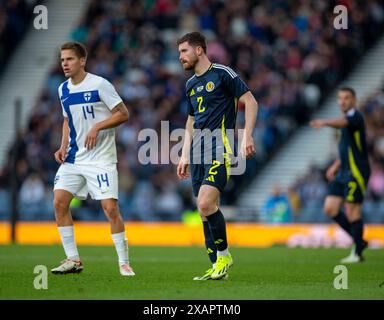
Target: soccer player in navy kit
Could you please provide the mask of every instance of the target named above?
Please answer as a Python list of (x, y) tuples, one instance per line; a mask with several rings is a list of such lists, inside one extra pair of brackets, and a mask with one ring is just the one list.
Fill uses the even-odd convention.
[[(355, 263), (363, 261), (362, 251), (367, 247), (367, 243), (363, 238), (363, 224), (361, 211), (366, 188), (370, 174), (370, 168), (366, 143), (365, 128), (363, 115), (356, 108), (356, 96), (355, 92), (352, 88), (346, 87), (338, 90), (338, 104), (344, 116), (337, 119), (320, 119), (311, 121), (311, 126), (317, 129), (327, 126), (334, 128), (341, 129), (341, 138), (339, 144), (339, 151), (340, 159), (336, 160), (327, 171), (327, 179), (330, 181), (328, 194), (325, 200), (324, 209), (325, 213), (339, 224), (353, 239), (355, 245), (350, 255), (340, 261), (343, 263)], [(341, 209), (344, 202), (345, 214)]]
[[(196, 31), (185, 35), (178, 40), (179, 60), (185, 70), (193, 70), (195, 74), (186, 82), (186, 96), (188, 103), (189, 114), (186, 126), (186, 131), (182, 154), (177, 170), (180, 179), (185, 179), (189, 177), (189, 164), (192, 180), (193, 191), (197, 199), (197, 206), (203, 222), (206, 248), (212, 265), (203, 276), (195, 277), (194, 280), (222, 279), (226, 277), (229, 269), (233, 263), (232, 257), (228, 250), (225, 219), (219, 208), (219, 198), (230, 176), (230, 156), (234, 154), (234, 149), (227, 136), (227, 129), (235, 129), (238, 100), (245, 104), (245, 131), (240, 152), (244, 157), (249, 158), (255, 154), (254, 142), (252, 136), (256, 120), (258, 105), (250, 90), (231, 68), (219, 64), (211, 63), (206, 54), (206, 44), (204, 36)], [(200, 131), (205, 130), (220, 132), (214, 136), (212, 143)], [(209, 162), (205, 161), (208, 157)]]

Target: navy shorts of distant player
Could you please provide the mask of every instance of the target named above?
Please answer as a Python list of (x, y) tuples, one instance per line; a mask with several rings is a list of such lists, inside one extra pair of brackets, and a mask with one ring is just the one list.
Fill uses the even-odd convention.
[(346, 115), (348, 122), (348, 126), (341, 129), (341, 138), (339, 144), (339, 151), (341, 163), (341, 167), (335, 179), (329, 185), (328, 195), (331, 195), (341, 197), (347, 202), (356, 203), (362, 203), (364, 199), (364, 196), (367, 184), (370, 174), (370, 170), (365, 135), (365, 128), (364, 119), (361, 113), (355, 109), (350, 109)]
[[(188, 80), (186, 84), (186, 91), (189, 115), (194, 117), (193, 137), (191, 148), (191, 165), (190, 169), (194, 194), (197, 198), (201, 185), (206, 184), (216, 187), (222, 193), (230, 177), (231, 158), (236, 152), (233, 142), (233, 139), (229, 139), (227, 133), (229, 129), (235, 130), (238, 99), (249, 90), (245, 84), (235, 72), (229, 67), (214, 63), (212, 63), (207, 71), (203, 74), (199, 76), (195, 75)], [(212, 136), (207, 137), (204, 132), (212, 132)]]

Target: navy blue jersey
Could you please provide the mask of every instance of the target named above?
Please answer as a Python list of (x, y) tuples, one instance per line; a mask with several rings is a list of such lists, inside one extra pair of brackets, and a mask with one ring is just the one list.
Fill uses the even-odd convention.
[(342, 177), (354, 176), (360, 187), (364, 192), (370, 173), (370, 169), (366, 142), (365, 125), (363, 115), (355, 109), (352, 109), (345, 115), (348, 122), (348, 126), (341, 129), (341, 138), (339, 144), (339, 151), (341, 163), (341, 173)]
[[(188, 80), (186, 84), (186, 91), (189, 115), (194, 116), (194, 134), (193, 138), (192, 149), (199, 143), (201, 143), (201, 149), (203, 153), (209, 152), (213, 153), (213, 157), (215, 157), (216, 146), (222, 145), (226, 153), (232, 154), (235, 150), (231, 142), (226, 139), (226, 134), (228, 129), (235, 129), (238, 99), (249, 90), (246, 85), (234, 71), (230, 68), (219, 64), (213, 63), (205, 73), (199, 76), (195, 75)], [(206, 137), (202, 134), (197, 129), (203, 130), (208, 129), (212, 132), (217, 131), (218, 135), (214, 134), (212, 146), (208, 145)]]

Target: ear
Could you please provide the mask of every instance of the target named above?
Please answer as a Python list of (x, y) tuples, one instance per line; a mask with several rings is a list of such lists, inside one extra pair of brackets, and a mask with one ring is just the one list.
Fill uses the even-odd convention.
[(85, 67), (86, 62), (86, 58), (82, 57), (81, 59), (80, 57), (80, 62), (82, 67)]
[(204, 52), (202, 47), (201, 46), (197, 46), (196, 49), (196, 54), (199, 56), (201, 56)]

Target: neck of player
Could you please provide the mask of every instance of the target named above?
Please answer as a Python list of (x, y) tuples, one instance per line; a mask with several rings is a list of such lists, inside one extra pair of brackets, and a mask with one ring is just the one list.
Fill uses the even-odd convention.
[(83, 69), (80, 70), (80, 71), (71, 77), (71, 81), (73, 85), (76, 85), (83, 81), (87, 74), (87, 72)]
[(203, 58), (202, 56), (196, 65), (195, 68), (194, 72), (195, 71), (196, 76), (199, 76), (205, 73), (209, 68), (211, 64), (211, 63), (207, 56), (204, 55)]

